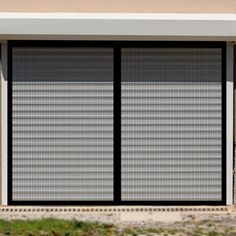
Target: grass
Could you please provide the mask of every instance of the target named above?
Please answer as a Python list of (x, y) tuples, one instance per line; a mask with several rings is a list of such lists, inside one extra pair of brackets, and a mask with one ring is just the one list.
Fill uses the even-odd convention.
[(6, 235), (17, 236), (129, 236), (146, 235), (157, 234), (165, 236), (172, 235), (177, 235), (200, 236), (204, 235), (209, 236), (222, 236), (227, 235), (232, 230), (236, 230), (231, 227), (222, 227), (221, 222), (207, 221), (202, 221), (194, 223), (190, 221), (182, 222), (175, 224), (171, 226), (163, 226), (157, 225), (154, 227), (129, 226), (121, 230), (116, 226), (112, 224), (94, 223), (83, 221), (70, 220), (56, 219), (43, 219), (39, 220), (14, 220), (8, 221), (4, 220), (0, 220), (0, 236)]
[(21, 236), (46, 236), (50, 235), (55, 236), (86, 236), (108, 236), (112, 235), (115, 231), (115, 226), (110, 224), (94, 223), (77, 221), (73, 220), (49, 219), (44, 219), (40, 220), (14, 220), (10, 221), (0, 220), (0, 233), (4, 235)]

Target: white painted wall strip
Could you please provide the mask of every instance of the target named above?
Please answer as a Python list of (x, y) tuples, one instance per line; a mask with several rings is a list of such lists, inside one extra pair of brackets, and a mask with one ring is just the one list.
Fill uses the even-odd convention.
[(236, 14), (207, 14), (191, 13), (193, 14), (185, 13), (80, 13), (52, 12), (43, 13), (43, 12), (32, 13), (26, 12), (0, 12), (0, 19), (20, 19), (18, 18), (25, 19), (109, 19), (121, 19), (126, 20), (124, 19), (143, 20), (151, 20), (149, 19), (156, 20), (217, 20), (215, 21), (224, 20), (236, 20)]
[(226, 60), (227, 66), (226, 65), (227, 81), (227, 93), (226, 97), (227, 105), (227, 121), (226, 119), (227, 126), (226, 130), (227, 142), (226, 146), (227, 154), (226, 156), (227, 160), (227, 178), (226, 176), (227, 182), (227, 195), (226, 202), (227, 200), (227, 205), (231, 205), (233, 202), (233, 111), (234, 107), (233, 104), (234, 100), (233, 91), (233, 60), (234, 62), (233, 53), (233, 44), (229, 42), (227, 44), (227, 56)]
[(213, 36), (226, 37), (236, 37), (236, 14), (153, 14), (131, 13), (0, 13), (0, 36), (9, 35), (82, 35), (98, 35), (108, 35), (147, 36), (202, 36), (209, 37)]
[(1, 188), (2, 186), (2, 205), (7, 205), (7, 191), (8, 193), (7, 184), (7, 159), (8, 161), (7, 149), (8, 145), (7, 134), (8, 133), (7, 128), (8, 117), (7, 106), (8, 102), (7, 101), (7, 42), (0, 42), (2, 46), (1, 57), (1, 65), (2, 69), (1, 74), (1, 105), (2, 123), (1, 128), (2, 126), (1, 137), (1, 141), (2, 151), (1, 155), (2, 161), (1, 160), (2, 165), (1, 167), (2, 177), (1, 182), (2, 180)]

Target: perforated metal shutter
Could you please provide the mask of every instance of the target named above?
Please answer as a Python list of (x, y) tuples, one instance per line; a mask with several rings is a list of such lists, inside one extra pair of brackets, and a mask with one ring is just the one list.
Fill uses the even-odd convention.
[(181, 200), (194, 201), (221, 201), (221, 172), (222, 118), (221, 55), (221, 49), (213, 48), (123, 48), (122, 53), (122, 182), (122, 200), (132, 201), (136, 200), (143, 201), (177, 201)]
[(13, 102), (13, 129), (13, 201), (28, 201), (32, 200), (41, 201), (106, 201), (113, 200), (113, 48), (55, 48), (13, 47)]

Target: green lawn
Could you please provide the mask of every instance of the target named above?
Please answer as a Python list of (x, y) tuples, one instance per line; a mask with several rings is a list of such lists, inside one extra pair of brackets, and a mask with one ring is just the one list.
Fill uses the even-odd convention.
[(64, 236), (95, 236), (108, 236), (112, 235), (115, 231), (115, 227), (109, 224), (95, 223), (77, 221), (71, 220), (49, 219), (44, 219), (40, 220), (14, 220), (10, 221), (0, 220), (0, 233), (4, 235), (23, 236), (47, 236), (45, 235), (59, 236), (63, 235)]
[(161, 235), (166, 236), (170, 235), (195, 236), (236, 236), (236, 227), (225, 227), (222, 222), (205, 221), (195, 222), (182, 222), (174, 224), (170, 226), (161, 226), (157, 224), (153, 227), (146, 228), (142, 227), (132, 226), (120, 229), (116, 226), (111, 224), (95, 223), (85, 222), (73, 220), (51, 219), (43, 219), (41, 220), (14, 220), (8, 221), (4, 220), (0, 220), (0, 236), (6, 235), (19, 236), (88, 236), (134, 236), (143, 235), (147, 236), (152, 235)]

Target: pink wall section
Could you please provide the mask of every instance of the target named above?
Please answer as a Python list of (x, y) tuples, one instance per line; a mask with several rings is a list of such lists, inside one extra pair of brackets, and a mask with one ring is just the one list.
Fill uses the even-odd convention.
[(0, 0), (0, 12), (123, 12), (152, 13), (236, 13), (236, 0)]

